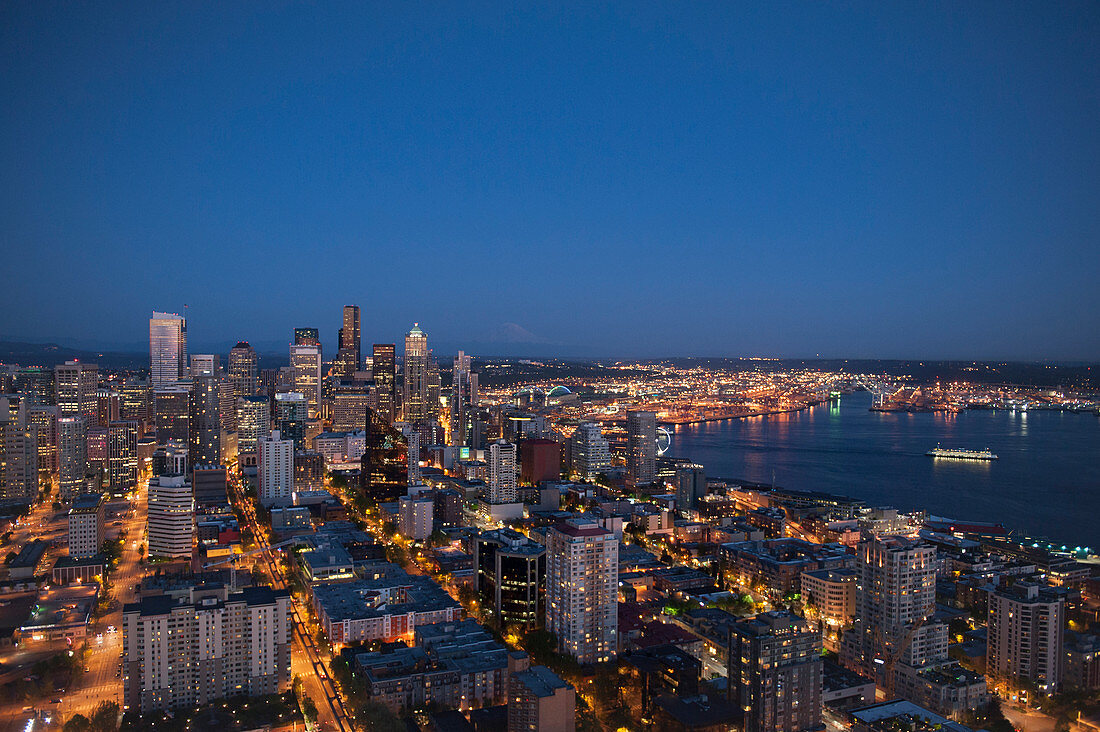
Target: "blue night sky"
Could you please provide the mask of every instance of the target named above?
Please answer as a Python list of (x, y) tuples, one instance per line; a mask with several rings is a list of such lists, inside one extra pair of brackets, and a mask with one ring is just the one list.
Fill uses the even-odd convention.
[(192, 344), (287, 342), (293, 326), (316, 325), (332, 345), (343, 303), (361, 304), (365, 342), (398, 340), (414, 319), (438, 342), (476, 345), (483, 353), (510, 339), (548, 355), (752, 355), (955, 358), (1100, 359), (1100, 4), (1093, 2), (902, 2), (765, 4), (709, 3), (460, 6), (454, 3), (51, 3), (34, 0), (0, 5), (0, 224), (4, 285), (0, 290), (0, 335), (142, 347), (151, 309), (189, 310)]

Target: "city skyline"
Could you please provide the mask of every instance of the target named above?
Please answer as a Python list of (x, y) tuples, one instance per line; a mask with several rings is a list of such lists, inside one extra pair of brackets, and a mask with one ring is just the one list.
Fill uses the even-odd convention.
[[(160, 5), (109, 15), (38, 4), (5, 8), (7, 58), (0, 183), (10, 285), (0, 297), (0, 334), (140, 343), (141, 311), (190, 305), (193, 344), (283, 341), (282, 323), (315, 323), (332, 349), (341, 305), (361, 303), (363, 338), (391, 343), (417, 319), (439, 340), (485, 353), (493, 342), (534, 355), (660, 357), (669, 355), (1100, 360), (1100, 272), (1097, 101), (1097, 6), (1068, 3), (1056, 6), (792, 7), (759, 12), (711, 6), (672, 10), (616, 6), (581, 11), (529, 9), (471, 19), (454, 10), (402, 11), (211, 8), (180, 14)], [(308, 299), (279, 297), (278, 289), (241, 286), (242, 278), (274, 284), (291, 274), (313, 286)], [(52, 277), (54, 298), (37, 298), (36, 282), (51, 262), (70, 262)], [(406, 313), (406, 269), (417, 266), (418, 313)], [(483, 298), (454, 296), (469, 281), (486, 285)]]

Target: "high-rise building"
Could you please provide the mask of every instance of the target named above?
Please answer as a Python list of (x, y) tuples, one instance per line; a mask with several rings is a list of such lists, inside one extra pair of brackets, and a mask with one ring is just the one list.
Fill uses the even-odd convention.
[(573, 518), (550, 528), (546, 535), (547, 559), (546, 579), (547, 593), (546, 628), (558, 637), (558, 651), (572, 656), (581, 663), (597, 663), (615, 659), (618, 647), (618, 606), (617, 602), (618, 542), (612, 532), (587, 519)]
[(656, 416), (653, 411), (632, 410), (627, 413), (627, 431), (628, 435), (627, 456), (627, 487), (634, 488), (649, 485), (656, 481)]
[(675, 470), (675, 475), (677, 494), (677, 507), (681, 512), (696, 508), (697, 502), (707, 494), (707, 485), (705, 473), (703, 466), (695, 464), (681, 466)]
[(305, 450), (308, 446), (306, 439), (306, 426), (309, 419), (307, 398), (298, 392), (286, 392), (275, 395), (275, 428), (280, 431), (284, 439), (292, 440), (297, 451)]
[(372, 372), (378, 401), (377, 411), (386, 425), (392, 424), (396, 419), (397, 396), (396, 389), (396, 367), (395, 344), (373, 344)]
[(191, 363), (189, 375), (194, 379), (206, 376), (211, 377), (218, 376), (220, 371), (220, 357), (216, 354), (191, 354)]
[(492, 609), (499, 627), (518, 625), (528, 629), (541, 627), (545, 613), (546, 571), (546, 548), (514, 530), (505, 528), (481, 533), (473, 543), (475, 586), (484, 605)]
[(190, 432), (190, 394), (191, 384), (187, 382), (178, 382), (154, 389), (153, 401), (156, 443), (163, 445), (172, 440), (178, 440), (188, 444)]
[(510, 673), (507, 709), (507, 732), (576, 732), (576, 693), (574, 688), (546, 666), (532, 666), (526, 669)]
[(99, 389), (96, 394), (97, 406), (97, 425), (101, 427), (108, 427), (111, 422), (121, 420), (121, 402), (119, 393), (110, 389)]
[(1044, 691), (1056, 690), (1062, 682), (1064, 667), (1064, 636), (1066, 620), (1064, 595), (1057, 590), (1036, 582), (1019, 581), (1012, 585), (999, 588), (988, 596), (987, 668), (989, 673), (1015, 682), (1032, 682)]
[(470, 380), (472, 359), (460, 350), (453, 363), (452, 376), (452, 390), (450, 404), (450, 444), (456, 446), (466, 445), (468, 440), (468, 413), (472, 403), (471, 398)]
[(930, 661), (947, 657), (947, 626), (932, 619), (935, 609), (936, 548), (919, 540), (898, 535), (885, 535), (860, 543), (858, 550), (857, 616), (853, 628), (842, 636), (840, 659), (845, 667), (875, 681), (878, 688), (890, 691), (894, 688), (895, 667), (899, 664), (916, 667)]
[(309, 407), (309, 416), (317, 416), (321, 397), (321, 350), (319, 346), (313, 345), (293, 345), (290, 349), (290, 364), (294, 374), (293, 382), (295, 391), (305, 396)]
[(69, 556), (76, 558), (87, 558), (98, 554), (105, 538), (105, 511), (102, 494), (86, 494), (75, 498), (68, 514), (68, 536)]
[(218, 380), (214, 375), (202, 375), (194, 378), (190, 394), (189, 417), (189, 454), (193, 465), (206, 464), (216, 464), (220, 462), (221, 444), (221, 428)]
[(426, 333), (415, 322), (413, 328), (406, 334), (403, 367), (403, 407), (404, 421), (412, 424), (428, 419), (431, 414), (429, 407), (428, 350)]
[(415, 541), (423, 541), (429, 538), (433, 529), (434, 498), (430, 495), (423, 494), (414, 496), (403, 496), (399, 497), (398, 528), (402, 536)]
[(409, 486), (421, 485), (422, 481), (420, 466), (420, 434), (413, 426), (406, 424), (400, 424), (401, 431), (405, 439), (407, 459), (407, 482)]
[(65, 364), (58, 364), (55, 368), (56, 392), (56, 402), (60, 409), (62, 416), (85, 416), (89, 425), (97, 423), (98, 418), (97, 392), (98, 388), (98, 365), (67, 360)]
[(238, 451), (242, 453), (255, 453), (258, 440), (269, 435), (271, 430), (270, 405), (268, 398), (261, 396), (243, 396), (237, 399), (237, 429)]
[(138, 470), (137, 447), (140, 425), (135, 421), (117, 421), (110, 424), (108, 428), (108, 484), (112, 492), (121, 493), (133, 491), (137, 486)]
[(489, 499), (492, 504), (512, 503), (516, 501), (517, 488), (516, 475), (516, 446), (502, 439), (490, 444), (489, 455)]
[(81, 415), (74, 417), (63, 417), (58, 420), (59, 464), (59, 485), (62, 500), (69, 501), (84, 491), (86, 477), (88, 470), (86, 421)]
[(154, 311), (149, 324), (151, 381), (154, 388), (170, 384), (185, 377), (188, 373), (187, 330), (186, 320), (177, 314)]
[(148, 490), (148, 513), (147, 518), (148, 552), (151, 557), (178, 558), (190, 558), (192, 553), (194, 529), (194, 501), (192, 483), (186, 475), (160, 475), (150, 479)]
[(256, 352), (247, 341), (240, 341), (229, 351), (228, 372), (228, 377), (235, 395), (239, 397), (253, 396), (258, 388), (258, 360)]
[(125, 709), (142, 714), (158, 710), (203, 706), (223, 698), (270, 695), (287, 691), (291, 682), (291, 600), (288, 592), (263, 586), (232, 592), (226, 587), (211, 588), (196, 586), (184, 597), (150, 595), (123, 607), (123, 697)]
[(39, 483), (44, 486), (51, 485), (52, 475), (58, 471), (58, 428), (59, 408), (55, 406), (28, 404), (26, 411), (26, 427), (36, 430), (36, 440), (38, 455)]
[(257, 451), (258, 481), (258, 496), (263, 506), (282, 505), (290, 505), (295, 487), (294, 456), (294, 441), (282, 438), (280, 431), (275, 430), (267, 437), (259, 438)]
[(303, 345), (321, 347), (318, 328), (302, 327), (294, 329), (294, 345)]
[(549, 439), (533, 438), (524, 440), (519, 446), (520, 458), (520, 471), (522, 483), (526, 485), (535, 485), (547, 481), (558, 481), (561, 477), (561, 445), (557, 442)]
[(730, 630), (728, 692), (731, 700), (744, 712), (744, 732), (800, 732), (819, 728), (821, 724), (822, 680), (821, 636), (788, 610), (763, 613), (734, 624)]
[(607, 470), (611, 465), (611, 458), (609, 442), (602, 434), (601, 424), (594, 422), (586, 422), (579, 425), (572, 436), (571, 455), (571, 466), (572, 472), (579, 474), (586, 480), (593, 480), (598, 474)]
[(345, 371), (345, 376), (350, 376), (362, 366), (360, 309), (357, 305), (345, 305), (343, 309), (343, 316), (339, 346), (343, 363), (352, 367), (350, 372)]
[(223, 506), (229, 503), (228, 496), (228, 469), (223, 465), (210, 465), (196, 464), (192, 471), (192, 487), (196, 507), (213, 506)]
[(119, 388), (120, 400), (120, 420), (135, 420), (145, 422), (150, 420), (152, 413), (151, 404), (152, 392), (149, 380), (134, 377), (126, 380)]
[(377, 396), (374, 392), (369, 382), (341, 380), (335, 384), (334, 395), (332, 429), (339, 432), (351, 432), (363, 430), (367, 422), (369, 409), (377, 406)]
[(37, 430), (26, 426), (25, 418), (4, 420), (0, 415), (0, 499), (8, 499), (22, 501), (32, 501), (37, 497), (39, 489)]
[(13, 383), (15, 391), (25, 396), (27, 400), (28, 406), (47, 406), (56, 404), (55, 371), (48, 368), (34, 366), (18, 369), (13, 376)]

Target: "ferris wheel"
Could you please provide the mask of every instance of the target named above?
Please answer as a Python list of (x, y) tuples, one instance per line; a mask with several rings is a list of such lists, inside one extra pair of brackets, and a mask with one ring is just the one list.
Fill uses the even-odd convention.
[(656, 442), (657, 456), (664, 456), (670, 448), (672, 439), (672, 433), (665, 427), (662, 426), (657, 428), (656, 433)]

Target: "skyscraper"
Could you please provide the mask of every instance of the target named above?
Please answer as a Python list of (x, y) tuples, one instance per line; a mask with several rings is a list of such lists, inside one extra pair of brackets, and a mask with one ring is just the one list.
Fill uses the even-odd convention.
[(113, 493), (120, 493), (132, 491), (137, 487), (137, 474), (138, 470), (137, 451), (138, 434), (140, 426), (137, 421), (115, 421), (108, 426), (108, 475), (109, 485)]
[(683, 466), (676, 469), (675, 474), (677, 493), (677, 507), (681, 512), (696, 508), (697, 501), (706, 495), (707, 489), (706, 477), (703, 466), (693, 464)]
[(456, 446), (466, 445), (468, 440), (467, 429), (468, 422), (467, 415), (471, 405), (471, 358), (460, 350), (453, 363), (452, 376), (452, 391), (450, 405), (450, 444)]
[(546, 628), (558, 637), (558, 651), (572, 656), (582, 663), (595, 663), (612, 660), (618, 653), (618, 606), (617, 602), (618, 542), (612, 532), (587, 519), (573, 518), (550, 528), (546, 535), (547, 559), (546, 581), (547, 589)]
[(729, 697), (744, 713), (744, 732), (797, 732), (820, 728), (822, 683), (821, 635), (789, 611), (782, 610), (763, 613), (732, 625), (729, 638)]
[(185, 319), (177, 314), (158, 312), (154, 311), (149, 323), (151, 380), (154, 388), (172, 383), (185, 377), (188, 372), (187, 341), (187, 327)]
[(853, 628), (842, 637), (840, 660), (845, 667), (875, 681), (880, 690), (893, 691), (895, 667), (900, 664), (916, 667), (928, 661), (947, 657), (947, 626), (931, 619), (935, 609), (936, 548), (919, 540), (895, 535), (873, 538), (860, 544), (858, 550), (857, 616)]
[(157, 444), (164, 445), (170, 440), (177, 440), (187, 444), (189, 440), (190, 396), (191, 383), (179, 382), (156, 389), (153, 394), (153, 403)]
[(75, 499), (68, 515), (68, 539), (69, 557), (86, 558), (94, 556), (98, 553), (105, 538), (105, 511), (102, 495), (82, 495)]
[(344, 364), (352, 364), (351, 373), (344, 374), (349, 377), (362, 366), (361, 341), (360, 308), (355, 305), (345, 305), (343, 309), (343, 318), (339, 344), (341, 360)]
[(258, 388), (258, 359), (255, 351), (248, 342), (240, 341), (229, 351), (228, 375), (234, 394), (239, 397), (253, 396)]
[(305, 397), (297, 392), (287, 392), (275, 395), (275, 427), (281, 434), (283, 438), (291, 440), (294, 444), (296, 450), (301, 451), (307, 449), (306, 438), (306, 424), (308, 420), (308, 403)]
[(189, 375), (193, 378), (198, 378), (202, 376), (217, 376), (220, 371), (220, 357), (216, 354), (191, 354), (191, 365)]
[(271, 430), (270, 405), (268, 399), (262, 396), (243, 396), (237, 400), (237, 417), (238, 449), (239, 453), (255, 453), (258, 440), (269, 435)]
[(37, 430), (26, 427), (25, 419), (3, 419), (8, 415), (0, 415), (0, 498), (27, 501), (36, 499), (39, 489)]
[(309, 416), (317, 416), (319, 409), (321, 394), (321, 348), (316, 345), (292, 345), (290, 349), (290, 365), (294, 373), (294, 385), (295, 391), (305, 396), (309, 406)]
[(96, 364), (83, 363), (74, 360), (55, 366), (56, 392), (56, 400), (62, 416), (84, 416), (89, 425), (95, 425), (98, 419), (97, 393), (98, 389), (98, 368)]
[(166, 475), (150, 478), (148, 489), (148, 511), (147, 518), (148, 550), (150, 557), (179, 558), (191, 558), (194, 530), (194, 502), (191, 481), (186, 475)]
[(529, 629), (541, 626), (545, 611), (546, 548), (517, 531), (505, 528), (481, 533), (473, 544), (475, 579), (475, 588), (486, 606), (493, 609), (499, 628), (514, 624)]
[(320, 348), (319, 332), (317, 328), (304, 327), (294, 328), (294, 345), (312, 345)]
[(572, 472), (580, 474), (585, 480), (591, 480), (611, 466), (611, 459), (609, 442), (602, 434), (601, 424), (594, 422), (586, 422), (580, 424), (572, 436), (571, 465)]
[(656, 415), (653, 411), (634, 410), (627, 413), (628, 448), (627, 459), (627, 486), (633, 489), (656, 482)]
[(85, 479), (88, 471), (86, 423), (83, 416), (63, 417), (58, 420), (59, 442), (59, 477), (60, 493), (63, 500), (68, 501), (84, 491)]
[(428, 351), (426, 335), (415, 322), (413, 328), (406, 334), (403, 368), (403, 405), (404, 421), (413, 424), (427, 419), (430, 415), (429, 405), (428, 360)]
[(192, 465), (218, 464), (220, 460), (221, 446), (221, 428), (219, 394), (219, 380), (213, 375), (202, 375), (194, 378), (190, 395), (189, 428), (189, 454)]
[(490, 504), (515, 503), (517, 486), (516, 477), (516, 446), (502, 439), (490, 444), (489, 455), (489, 490)]
[(258, 497), (264, 507), (276, 505), (283, 506), (290, 505), (295, 487), (294, 456), (294, 444), (292, 440), (284, 439), (276, 429), (270, 436), (259, 439), (257, 451), (258, 457)]
[(390, 425), (396, 420), (396, 369), (395, 344), (373, 344), (372, 372), (377, 393), (378, 413), (386, 425)]

